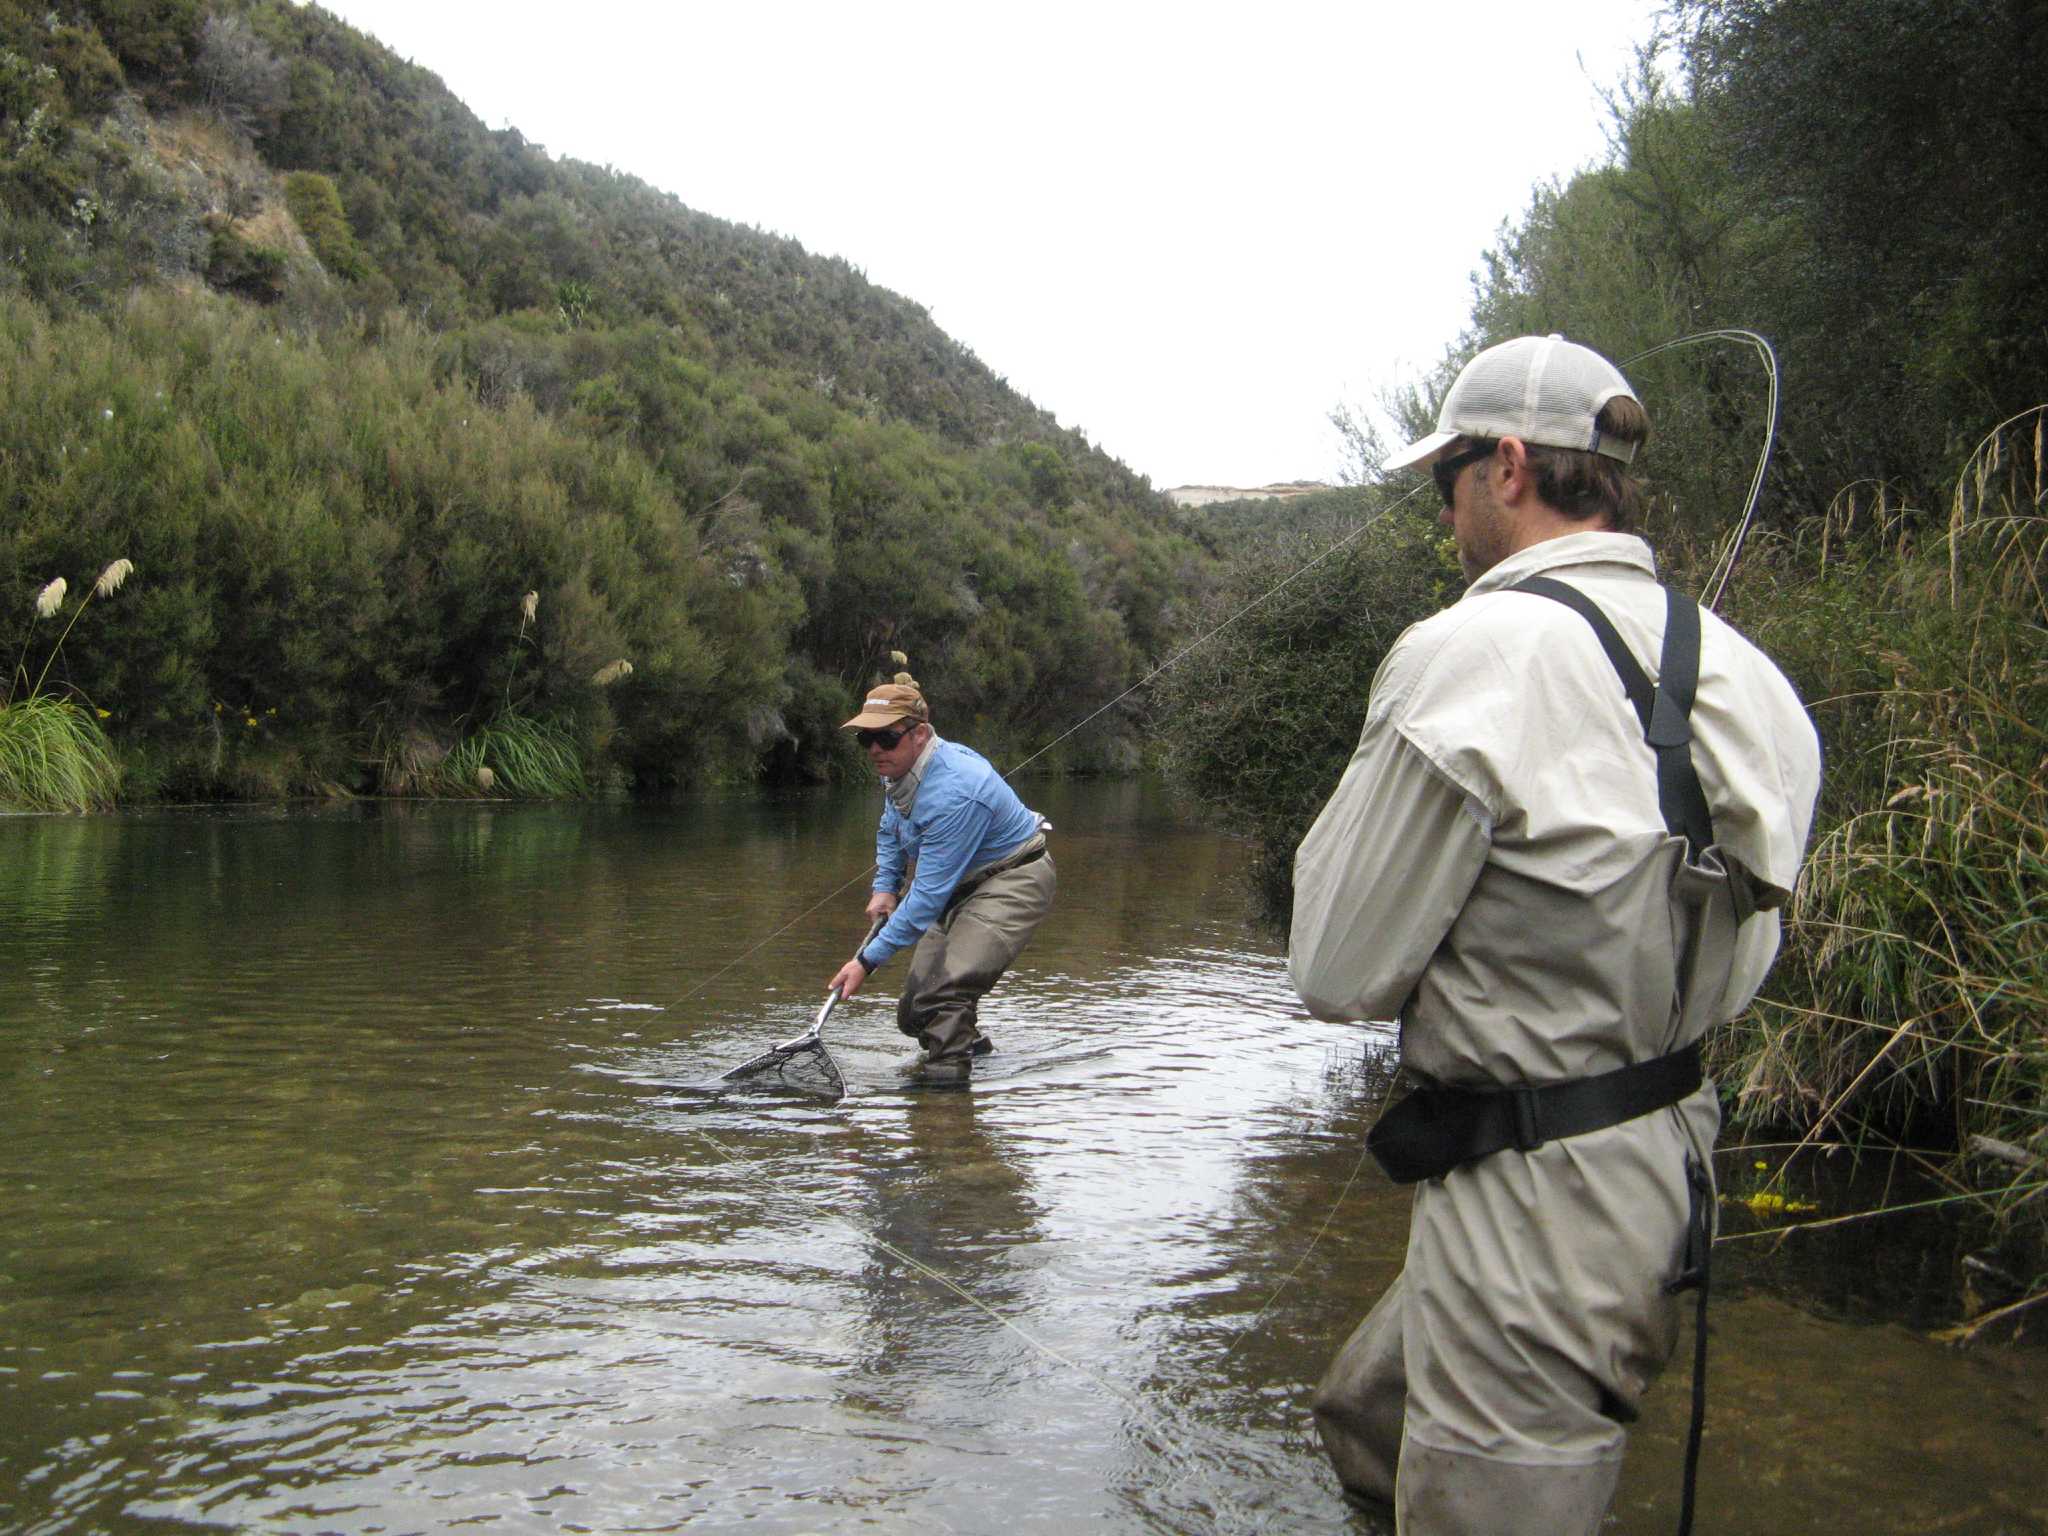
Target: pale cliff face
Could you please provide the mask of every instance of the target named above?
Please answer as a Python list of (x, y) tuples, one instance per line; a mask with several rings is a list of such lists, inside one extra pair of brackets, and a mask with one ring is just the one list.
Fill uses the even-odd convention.
[(1251, 488), (1199, 485), (1184, 486), (1167, 489), (1163, 493), (1177, 505), (1198, 507), (1224, 502), (1244, 500), (1286, 499), (1332, 488), (1320, 482), (1292, 482)]

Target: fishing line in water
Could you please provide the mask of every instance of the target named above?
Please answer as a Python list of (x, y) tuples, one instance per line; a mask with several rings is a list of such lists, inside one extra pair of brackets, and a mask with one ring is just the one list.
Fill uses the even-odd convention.
[[(701, 1128), (695, 1134), (724, 1161), (772, 1192), (800, 1202), (807, 1213), (837, 1224), (988, 1318), (1044, 1357), (1075, 1372), (1101, 1392), (1134, 1412), (1160, 1454), (1173, 1466), (1177, 1479), (1196, 1478), (1209, 1498), (1212, 1513), (1248, 1531), (1259, 1529), (1259, 1523), (1233, 1505), (1214, 1482), (1204, 1461), (1185, 1448), (1190, 1442), (1219, 1438), (1204, 1426), (1162, 1419), (1143, 1396), (1112, 1381), (1075, 1358), (1052, 1347), (1000, 1313), (943, 1272), (882, 1237), (777, 1179), (772, 1170), (734, 1151)], [(1225, 1445), (1224, 1452), (1239, 1450), (1235, 1445)]]
[(1370, 1146), (1361, 1140), (1359, 1155), (1343, 1186), (1332, 1203), (1321, 1225), (1292, 1268), (1276, 1283), (1252, 1318), (1238, 1330), (1223, 1350), (1226, 1359), (1244, 1339), (1255, 1333), (1267, 1314), (1306, 1265), (1334, 1221), (1365, 1166), (1370, 1154)]

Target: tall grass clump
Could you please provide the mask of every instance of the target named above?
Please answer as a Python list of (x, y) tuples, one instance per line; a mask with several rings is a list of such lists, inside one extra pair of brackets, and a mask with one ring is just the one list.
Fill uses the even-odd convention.
[(2039, 1186), (2048, 1172), (2048, 607), (2042, 582), (2048, 554), (2042, 407), (2004, 424), (1982, 443), (1955, 487), (1945, 524), (1876, 498), (1845, 499), (1820, 535), (1820, 571), (1797, 604), (1784, 592), (1767, 600), (1780, 617), (1763, 638), (1800, 676), (1823, 732), (1829, 787), (1814, 847), (1786, 924), (1786, 944), (1765, 1001), (1724, 1040), (1723, 1081), (1734, 1088), (1736, 1118), (1864, 1144), (1952, 1147), (1943, 1169), (1960, 1187), (1987, 1189), (2000, 1214), (2048, 1214)]
[(429, 791), (449, 795), (506, 795), (524, 798), (577, 798), (588, 794), (588, 781), (576, 742), (566, 730), (550, 722), (515, 713), (503, 713), (468, 734), (448, 753), (428, 782)]
[(97, 719), (69, 699), (35, 695), (0, 708), (0, 805), (12, 809), (46, 811), (88, 811), (112, 805), (121, 779), (120, 765)]
[(29, 629), (0, 698), (0, 806), (34, 810), (86, 811), (112, 805), (121, 780), (120, 765), (95, 712), (72, 697), (44, 691), (50, 673), (74, 627), (94, 597), (111, 597), (124, 583), (135, 567), (124, 557), (108, 564), (74, 607), (31, 680), (29, 670), (37, 626), (62, 614), (70, 584), (61, 575), (40, 586), (33, 601)]

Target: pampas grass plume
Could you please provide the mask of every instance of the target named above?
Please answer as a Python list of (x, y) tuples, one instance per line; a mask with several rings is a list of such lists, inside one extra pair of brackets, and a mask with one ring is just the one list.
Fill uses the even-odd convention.
[(492, 769), (487, 765), (479, 765), (476, 774), (476, 781), (479, 789), (487, 793), (493, 789), (495, 784), (495, 775)]
[(631, 674), (634, 669), (630, 660), (620, 659), (607, 664), (596, 672), (591, 679), (592, 684), (599, 687), (606, 687)]
[(134, 570), (133, 562), (125, 557), (112, 562), (105, 568), (97, 579), (94, 590), (97, 596), (107, 597), (116, 592)]
[(522, 620), (530, 622), (535, 619), (539, 597), (538, 591), (529, 591), (524, 596), (521, 603)]
[(69, 585), (64, 577), (59, 577), (54, 579), (41, 589), (37, 596), (35, 603), (37, 618), (50, 618), (61, 605)]

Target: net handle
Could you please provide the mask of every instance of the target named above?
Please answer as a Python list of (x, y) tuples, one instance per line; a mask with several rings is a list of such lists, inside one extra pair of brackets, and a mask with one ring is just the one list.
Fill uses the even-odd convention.
[[(789, 1043), (793, 1045), (805, 1040), (820, 1037), (824, 1024), (843, 996), (841, 988), (835, 985), (829, 989), (825, 1000), (812, 1024), (804, 1035)], [(884, 914), (873, 919), (865, 935), (856, 947), (856, 956), (865, 949), (886, 923), (889, 914)]]

